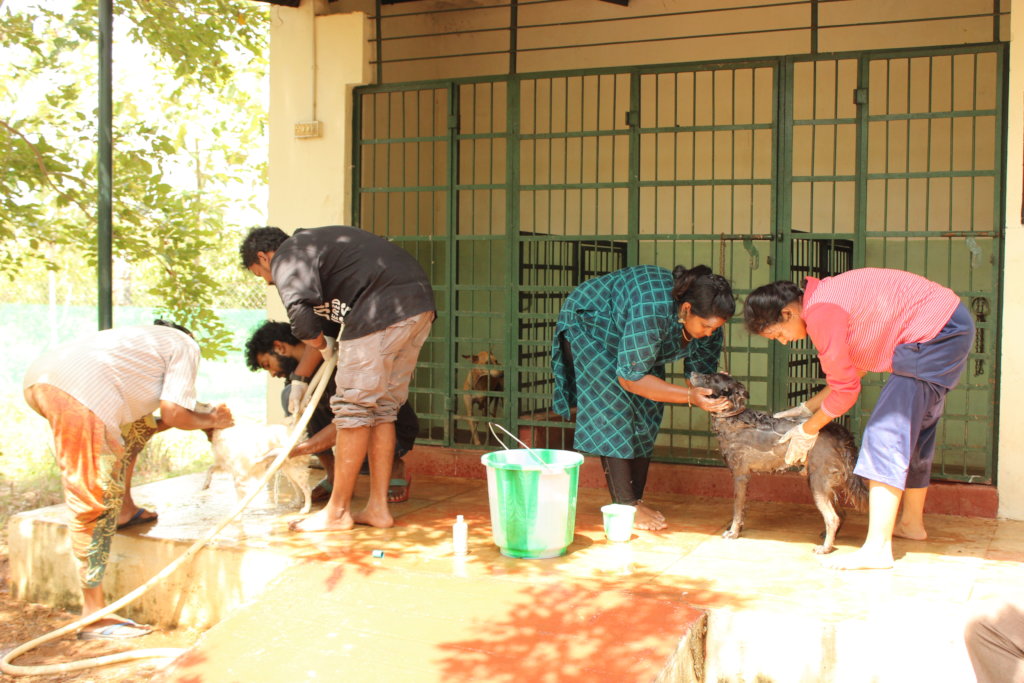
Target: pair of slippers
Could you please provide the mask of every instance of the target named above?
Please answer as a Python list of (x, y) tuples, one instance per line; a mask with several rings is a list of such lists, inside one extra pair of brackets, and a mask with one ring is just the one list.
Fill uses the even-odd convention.
[(78, 640), (118, 640), (129, 639), (146, 635), (153, 631), (152, 627), (140, 624), (130, 619), (121, 618), (118, 622), (90, 630), (80, 631), (77, 635)]
[[(407, 501), (410, 496), (411, 481), (412, 477), (410, 475), (407, 479), (399, 478), (390, 479), (387, 497), (388, 503), (401, 503)], [(311, 497), (311, 502), (322, 502), (327, 501), (330, 497), (332, 489), (331, 483), (325, 479), (312, 490)]]
[(157, 521), (158, 517), (158, 513), (139, 507), (131, 518), (124, 523), (118, 525), (117, 528), (119, 530), (138, 525), (146, 524)]

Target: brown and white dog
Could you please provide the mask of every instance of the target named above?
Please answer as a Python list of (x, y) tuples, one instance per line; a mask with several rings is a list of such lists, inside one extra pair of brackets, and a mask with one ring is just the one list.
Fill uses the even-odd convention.
[[(203, 490), (208, 488), (215, 472), (228, 472), (232, 477), (238, 499), (242, 499), (260, 479), (288, 441), (289, 431), (285, 425), (277, 424), (269, 425), (256, 423), (252, 424), (238, 424), (227, 428), (206, 430), (214, 456), (214, 464), (207, 472)], [(309, 467), (311, 457), (303, 455), (286, 459), (278, 473), (284, 476), (303, 498), (301, 513), (308, 513), (311, 506), (311, 491)]]
[(474, 416), (474, 408), (478, 408), (483, 416), (490, 418), (496, 416), (501, 396), (488, 395), (482, 392), (502, 392), (504, 388), (504, 371), (494, 366), (501, 365), (491, 351), (481, 351), (471, 355), (464, 355), (463, 358), (471, 359), (474, 367), (469, 370), (463, 383), (463, 400), (473, 445), (481, 445), (477, 422)]
[[(746, 408), (749, 393), (743, 384), (726, 373), (704, 374), (692, 373), (689, 379), (694, 386), (713, 389), (712, 398), (724, 397), (729, 399), (731, 407), (721, 412), (711, 414), (711, 426), (718, 439), (721, 453), (734, 478), (734, 506), (732, 523), (722, 536), (726, 538), (738, 538), (742, 529), (747, 484), (751, 473), (787, 470), (785, 459), (788, 444), (778, 442), (780, 437), (801, 422), (794, 420), (775, 418), (766, 413)], [(842, 523), (843, 511), (837, 504), (841, 494), (858, 509), (863, 509), (867, 498), (867, 489), (864, 480), (853, 474), (857, 451), (852, 434), (842, 425), (832, 421), (822, 429), (806, 460), (806, 474), (814, 501), (826, 522), (822, 545), (814, 547), (815, 553), (826, 554), (834, 550), (835, 536)]]

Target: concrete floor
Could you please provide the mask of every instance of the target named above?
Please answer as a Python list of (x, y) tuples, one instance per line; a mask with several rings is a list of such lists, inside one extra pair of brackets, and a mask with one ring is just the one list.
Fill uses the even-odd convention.
[[(662, 532), (636, 532), (628, 544), (611, 544), (604, 539), (599, 508), (608, 501), (605, 490), (580, 488), (574, 540), (566, 556), (547, 560), (515, 560), (502, 556), (492, 542), (486, 483), (478, 480), (416, 475), (410, 501), (392, 507), (397, 526), (386, 530), (360, 527), (346, 533), (289, 533), (290, 502), (251, 509), (173, 583), (143, 598), (133, 615), (153, 622), (213, 625), (196, 646), (165, 673), (163, 681), (198, 682), (309, 680), (380, 681), (939, 681), (974, 681), (961, 638), (963, 620), (976, 602), (1024, 586), (1024, 523), (929, 514), (929, 541), (895, 541), (896, 567), (890, 571), (838, 572), (822, 568), (813, 552), (823, 522), (809, 505), (751, 502), (742, 539), (720, 538), (731, 515), (731, 499), (655, 493), (647, 501), (665, 514), (671, 526)], [(119, 534), (111, 560), (121, 568), (108, 573), (108, 590), (120, 595), (147, 578), (229, 510), (234, 497), (226, 480), (201, 493), (198, 474), (138, 488), (136, 499), (160, 510), (159, 522)], [(12, 583), (17, 595), (43, 602), (66, 602), (73, 590), (50, 586), (63, 580), (52, 555), (61, 547), (59, 506), (19, 516), (11, 524)], [(847, 552), (863, 541), (867, 516), (851, 511), (838, 540), (839, 552)], [(450, 550), (451, 524), (459, 513), (469, 522), (469, 556), (456, 558)]]

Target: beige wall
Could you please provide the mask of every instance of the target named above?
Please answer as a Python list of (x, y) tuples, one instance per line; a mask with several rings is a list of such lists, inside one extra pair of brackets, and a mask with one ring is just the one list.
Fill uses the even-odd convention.
[(999, 516), (1015, 519), (1024, 519), (1024, 431), (1024, 422), (1015, 408), (1024, 404), (1024, 357), (1016, 346), (1016, 341), (1024, 337), (1024, 301), (1021, 296), (1024, 286), (1024, 227), (1021, 223), (1023, 183), (1022, 173), (1024, 134), (1024, 6), (1014, 5), (1022, 8), (1011, 15), (1011, 42), (1008, 97), (1008, 120), (1006, 174), (1006, 225), (1002, 330), (998, 457)]
[[(351, 98), (351, 89), (370, 81), (365, 14), (357, 13), (313, 17), (313, 3), (306, 2), (299, 8), (274, 8), (271, 22), (271, 78), (269, 171), (270, 191), (268, 212), (270, 222), (290, 232), (296, 228), (342, 223), (350, 216)], [(318, 119), (322, 125), (322, 136), (313, 138), (295, 138), (294, 124)]]

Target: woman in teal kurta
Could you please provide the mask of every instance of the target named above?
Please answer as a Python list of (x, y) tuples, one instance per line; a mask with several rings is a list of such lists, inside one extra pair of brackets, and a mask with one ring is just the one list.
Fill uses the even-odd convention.
[(654, 266), (635, 266), (616, 271), (581, 283), (565, 301), (560, 311), (552, 348), (552, 365), (555, 378), (554, 411), (569, 420), (571, 408), (577, 407), (574, 449), (600, 456), (613, 502), (637, 507), (634, 525), (641, 529), (660, 529), (666, 526), (663, 515), (643, 504), (642, 498), (655, 439), (662, 420), (664, 403), (690, 403), (710, 412), (724, 408), (725, 399), (709, 399), (710, 390), (677, 385), (665, 381), (665, 364), (683, 358), (686, 376), (695, 371), (703, 374), (716, 371), (723, 342), (722, 325), (736, 310), (729, 282), (703, 265), (688, 270), (679, 265), (672, 271)]

